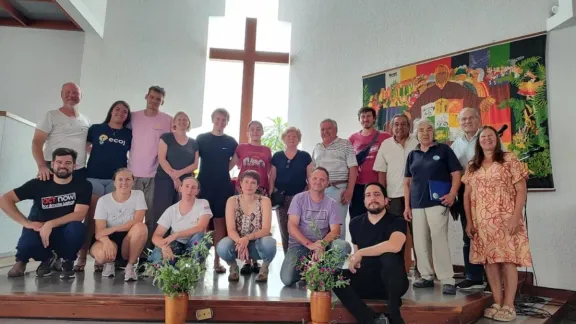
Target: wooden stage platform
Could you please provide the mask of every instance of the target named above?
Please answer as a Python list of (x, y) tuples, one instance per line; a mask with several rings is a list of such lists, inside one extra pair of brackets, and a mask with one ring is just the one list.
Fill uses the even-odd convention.
[[(35, 270), (38, 263), (30, 262), (26, 276), (21, 278), (7, 278), (6, 274), (9, 268), (0, 269), (0, 317), (7, 318), (84, 319), (146, 322), (164, 321), (164, 298), (149, 278), (133, 283), (124, 283), (122, 270), (118, 271), (116, 278), (102, 278), (100, 273), (94, 273), (92, 264), (87, 265), (85, 273), (79, 273), (75, 279), (70, 281), (61, 281), (55, 272), (51, 278), (35, 278)], [(288, 322), (297, 323), (308, 322), (310, 318), (308, 298), (309, 292), (301, 287), (287, 288), (282, 285), (279, 278), (279, 271), (283, 256), (280, 253), (272, 264), (268, 284), (259, 284), (254, 282), (254, 276), (242, 276), (238, 283), (229, 283), (226, 275), (215, 275), (210, 264), (203, 282), (199, 284), (189, 303), (188, 321), (196, 322), (196, 311), (208, 308), (212, 310), (213, 316), (208, 322), (250, 322), (273, 323)], [(491, 295), (486, 295), (479, 291), (466, 294), (459, 292), (454, 296), (442, 296), (439, 285), (434, 289), (410, 289), (404, 297), (402, 312), (407, 323), (469, 323), (481, 316), (483, 310), (491, 301)], [(332, 319), (338, 323), (355, 323), (354, 318), (340, 305), (336, 305)], [(385, 303), (375, 301), (370, 304), (380, 311), (385, 309)]]

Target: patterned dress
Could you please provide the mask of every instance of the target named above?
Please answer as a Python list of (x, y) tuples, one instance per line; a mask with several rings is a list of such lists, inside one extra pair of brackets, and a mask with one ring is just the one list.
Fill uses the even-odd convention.
[(494, 163), (487, 169), (481, 168), (471, 174), (468, 168), (461, 181), (471, 188), (471, 205), (472, 221), (477, 231), (471, 243), (470, 256), (470, 262), (477, 264), (513, 263), (520, 267), (532, 267), (532, 262), (525, 222), (521, 219), (519, 230), (514, 235), (510, 235), (508, 227), (508, 221), (513, 215), (515, 206), (516, 194), (514, 184), (521, 180), (526, 179), (528, 175), (527, 168), (511, 153), (504, 153), (504, 163)]
[(240, 202), (240, 195), (236, 195), (236, 205), (235, 214), (236, 230), (241, 238), (256, 232), (262, 229), (262, 208), (261, 206), (262, 196), (258, 196), (256, 203), (257, 205), (254, 213), (249, 214), (245, 214), (241, 207)]

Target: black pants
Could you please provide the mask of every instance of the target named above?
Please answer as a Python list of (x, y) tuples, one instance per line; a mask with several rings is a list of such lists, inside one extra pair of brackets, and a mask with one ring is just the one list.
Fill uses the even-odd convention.
[(364, 196), (365, 184), (356, 184), (354, 188), (353, 195), (350, 202), (349, 209), (349, 213), (352, 220), (355, 217), (363, 214), (367, 212), (364, 201)]
[(380, 268), (373, 268), (361, 267), (354, 275), (348, 270), (343, 270), (342, 273), (345, 277), (350, 279), (350, 285), (343, 288), (335, 288), (334, 292), (341, 302), (356, 319), (358, 323), (369, 323), (380, 315), (368, 307), (362, 299), (374, 299), (387, 300), (387, 305), (388, 315), (392, 324), (404, 323), (400, 313), (400, 308), (402, 303), (401, 299), (408, 289), (409, 283), (404, 266), (403, 258), (400, 254), (386, 253), (380, 256)]
[(471, 264), (469, 260), (470, 252), (470, 239), (466, 233), (467, 220), (466, 218), (464, 206), (464, 184), (461, 184), (458, 195), (458, 201), (455, 206), (459, 216), (462, 227), (463, 235), (463, 253), (466, 279), (473, 281), (483, 281), (484, 273), (484, 269), (483, 265), (479, 264)]

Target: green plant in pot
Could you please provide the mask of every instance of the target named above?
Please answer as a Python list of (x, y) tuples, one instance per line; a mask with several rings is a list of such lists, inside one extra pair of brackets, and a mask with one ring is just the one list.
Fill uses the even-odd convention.
[(163, 259), (160, 263), (153, 263), (146, 264), (144, 274), (153, 278), (153, 285), (157, 285), (165, 296), (166, 318), (165, 323), (170, 324), (184, 324), (186, 319), (189, 296), (193, 291), (198, 282), (202, 279), (206, 269), (205, 263), (212, 245), (212, 232), (208, 232), (198, 243), (193, 245), (189, 252), (179, 256), (176, 256), (174, 260)]

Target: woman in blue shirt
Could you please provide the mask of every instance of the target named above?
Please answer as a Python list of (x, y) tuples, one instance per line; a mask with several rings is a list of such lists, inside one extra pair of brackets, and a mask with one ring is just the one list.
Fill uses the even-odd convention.
[[(87, 164), (87, 179), (92, 185), (93, 191), (90, 210), (87, 216), (86, 222), (88, 229), (86, 237), (86, 242), (79, 253), (77, 263), (73, 271), (82, 272), (86, 264), (86, 257), (94, 232), (94, 217), (95, 207), (99, 198), (104, 195), (115, 191), (113, 178), (116, 170), (127, 167), (127, 155), (131, 147), (132, 135), (132, 130), (126, 127), (130, 122), (130, 106), (124, 101), (120, 100), (113, 103), (108, 112), (104, 123), (91, 125), (88, 131), (87, 138), (87, 151), (90, 155)], [(102, 271), (103, 265), (95, 263), (95, 271)]]

